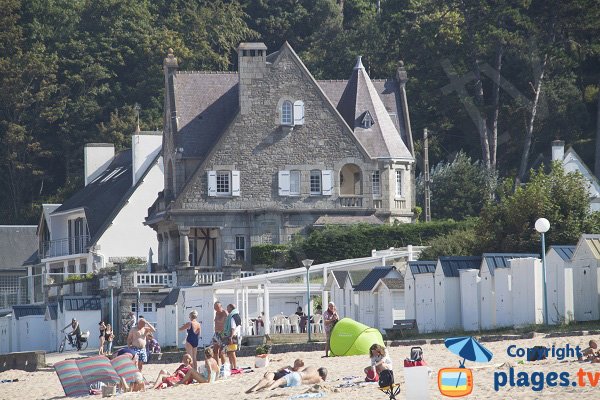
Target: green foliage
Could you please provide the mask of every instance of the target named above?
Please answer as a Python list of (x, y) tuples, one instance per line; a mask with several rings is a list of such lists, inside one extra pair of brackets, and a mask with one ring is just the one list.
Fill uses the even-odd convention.
[(270, 353), (272, 346), (268, 344), (262, 344), (264, 345), (257, 346), (255, 350), (256, 355), (259, 355), (270, 354)]
[[(496, 187), (496, 175), (485, 168), (480, 161), (474, 161), (461, 151), (456, 156), (452, 162), (448, 163), (442, 162), (436, 165), (430, 172), (431, 204), (432, 219), (451, 219), (460, 220), (472, 216), (478, 216), (485, 203), (489, 200)], [(417, 178), (416, 186), (418, 203), (424, 204), (424, 179), (422, 175)]]
[(288, 254), (289, 246), (276, 244), (260, 244), (251, 247), (251, 259), (252, 265), (258, 265), (263, 264), (271, 267), (276, 266), (284, 266), (289, 264)]
[(65, 280), (65, 282), (77, 282), (94, 279), (94, 276), (92, 272), (85, 274), (81, 274), (69, 275)]
[(559, 163), (554, 162), (548, 175), (541, 170), (532, 171), (529, 183), (512, 191), (513, 182), (507, 181), (501, 186), (499, 195), (500, 201), (496, 203), (491, 203), (483, 209), (476, 231), (480, 244), (481, 251), (520, 252), (539, 251), (540, 235), (534, 230), (535, 221), (542, 216), (550, 221), (551, 227), (546, 234), (546, 243), (559, 244), (575, 244), (582, 233), (600, 233), (600, 217), (598, 213), (592, 213), (589, 209), (589, 198), (586, 181), (580, 173), (566, 173)]
[(430, 247), (423, 250), (420, 256), (420, 260), (436, 260), (441, 256), (470, 256), (474, 255), (478, 240), (474, 227), (469, 227), (465, 229), (458, 229), (446, 234), (433, 239), (430, 243)]

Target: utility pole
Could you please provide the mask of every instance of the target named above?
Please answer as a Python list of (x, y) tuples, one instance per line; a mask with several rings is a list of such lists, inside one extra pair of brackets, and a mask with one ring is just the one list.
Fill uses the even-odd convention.
[(430, 190), (429, 162), (428, 155), (428, 132), (426, 127), (424, 130), (424, 175), (425, 185), (424, 192), (425, 202), (424, 206), (425, 218), (425, 222), (430, 222), (431, 220)]

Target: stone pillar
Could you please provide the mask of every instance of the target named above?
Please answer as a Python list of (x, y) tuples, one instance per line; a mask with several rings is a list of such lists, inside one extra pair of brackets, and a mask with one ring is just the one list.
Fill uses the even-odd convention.
[(176, 245), (175, 240), (177, 240), (179, 236), (175, 234), (177, 233), (172, 231), (168, 233), (167, 248), (167, 265), (168, 267), (172, 267), (176, 266)]
[(181, 268), (185, 268), (190, 266), (189, 255), (189, 238), (190, 228), (179, 228), (180, 251), (179, 258), (179, 262), (178, 266)]
[(159, 268), (164, 266), (164, 259), (163, 261), (164, 252), (162, 247), (163, 245), (163, 238), (162, 234), (157, 234), (158, 247), (157, 256), (157, 261)]

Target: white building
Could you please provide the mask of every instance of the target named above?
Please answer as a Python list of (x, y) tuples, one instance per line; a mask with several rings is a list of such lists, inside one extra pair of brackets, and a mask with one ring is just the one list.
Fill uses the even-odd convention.
[(462, 325), (460, 283), (459, 276), (459, 270), (464, 269), (474, 269), (479, 270), (481, 263), (481, 257), (439, 257), (434, 276), (435, 296), (435, 331), (449, 331), (461, 329)]
[(402, 320), (406, 319), (405, 310), (405, 284), (404, 280), (401, 276), (400, 278), (380, 278), (371, 291), (373, 295), (378, 301), (378, 319), (377, 327), (384, 333), (385, 329), (392, 328), (395, 320)]
[(480, 305), (479, 301), (480, 295), (480, 283), (479, 270), (475, 269), (460, 269), (459, 272), (460, 294), (461, 318), (461, 323), (463, 331), (476, 331), (480, 329)]
[(347, 271), (332, 271), (329, 276), (326, 287), (330, 294), (330, 301), (335, 302), (338, 315), (342, 318), (348, 317), (354, 319), (355, 294), (354, 293), (351, 273)]
[(600, 183), (597, 178), (585, 164), (573, 148), (569, 148), (565, 153), (565, 142), (560, 140), (552, 141), (552, 161), (561, 161), (566, 172), (580, 172), (588, 183), (588, 191), (590, 198), (590, 209), (593, 211), (600, 211)]
[(87, 144), (84, 150), (84, 164), (85, 187), (78, 191), (61, 205), (44, 205), (38, 228), (40, 240), (40, 256), (45, 272), (57, 274), (53, 279), (59, 279), (59, 274), (86, 273), (104, 267), (110, 258), (148, 257), (149, 253), (157, 254), (158, 248), (157, 237), (153, 230), (143, 224), (147, 210), (154, 202), (158, 193), (163, 187), (163, 166), (160, 154), (162, 139), (161, 132), (136, 132), (132, 137), (132, 148), (115, 154), (113, 144)]
[[(381, 329), (393, 326), (393, 320), (389, 321), (383, 320), (379, 317), (379, 313), (382, 302), (392, 303), (389, 299), (381, 299), (378, 291), (373, 291), (380, 279), (401, 279), (403, 275), (393, 267), (374, 267), (362, 281), (355, 286), (354, 291), (358, 294), (357, 307), (357, 316), (356, 320), (370, 327)], [(386, 315), (382, 318), (388, 318)]]
[[(437, 262), (435, 261), (430, 261), (420, 260), (418, 261), (409, 261), (406, 270), (404, 278), (405, 286), (405, 315), (406, 319), (417, 319), (416, 315), (417, 293), (415, 285), (415, 278), (417, 274), (427, 273), (434, 274)], [(424, 301), (422, 297), (422, 291), (418, 291), (421, 296), (419, 298), (419, 302)], [(432, 280), (431, 289), (433, 291), (433, 282)], [(433, 292), (429, 298), (433, 299)]]
[[(528, 257), (538, 257), (538, 254), (508, 253), (484, 253), (482, 256), (482, 264), (480, 270), (480, 295), (479, 299), (480, 307), (480, 321), (481, 329), (487, 330), (496, 328), (497, 324), (496, 317), (497, 306), (496, 291), (496, 272), (500, 269), (509, 269), (510, 265), (509, 262), (511, 259)], [(502, 305), (506, 299), (503, 298), (498, 301), (501, 303), (500, 309), (505, 310)], [(498, 284), (503, 288), (508, 289), (504, 281)], [(504, 278), (509, 271), (505, 271), (500, 275)]]
[(571, 258), (575, 250), (575, 246), (551, 246), (546, 255), (546, 281), (549, 324), (560, 324), (572, 322), (574, 318), (573, 269), (571, 265)]
[(544, 323), (543, 284), (543, 273), (541, 260), (537, 258), (521, 258), (510, 260), (511, 276), (512, 319), (512, 323), (515, 327)]
[(599, 306), (598, 268), (600, 259), (600, 235), (583, 234), (579, 240), (571, 259), (573, 286), (574, 318), (577, 322), (596, 320), (600, 319)]

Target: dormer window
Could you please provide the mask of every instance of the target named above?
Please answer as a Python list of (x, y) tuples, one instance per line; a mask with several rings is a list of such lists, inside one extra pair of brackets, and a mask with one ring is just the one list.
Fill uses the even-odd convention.
[(287, 100), (282, 103), (281, 108), (281, 125), (290, 126), (296, 126), (304, 124), (304, 105), (303, 101), (299, 100), (292, 102)]
[(293, 106), (291, 102), (289, 101), (284, 101), (282, 105), (281, 114), (281, 124), (284, 125), (293, 125)]
[(363, 117), (362, 122), (362, 127), (366, 129), (367, 129), (371, 128), (374, 123), (373, 119), (369, 111), (366, 111)]

